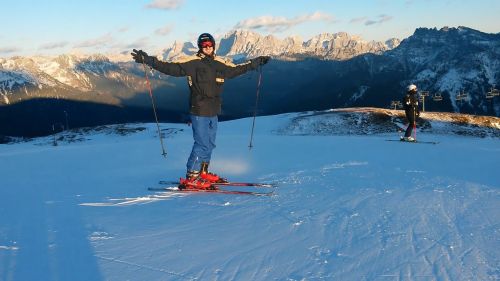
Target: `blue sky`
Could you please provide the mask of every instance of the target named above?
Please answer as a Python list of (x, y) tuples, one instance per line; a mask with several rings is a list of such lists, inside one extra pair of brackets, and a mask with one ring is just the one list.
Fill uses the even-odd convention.
[(38, 0), (5, 0), (1, 3), (3, 28), (0, 34), (0, 57), (8, 57), (18, 55), (53, 55), (70, 52), (95, 53), (107, 54), (125, 52), (132, 48), (140, 48), (153, 53), (169, 46), (176, 40), (184, 42), (189, 41), (194, 42), (200, 33), (209, 32), (218, 38), (234, 29), (243, 29), (252, 30), (264, 35), (271, 34), (279, 38), (295, 35), (300, 36), (305, 41), (317, 34), (343, 32), (360, 36), (366, 40), (384, 41), (393, 37), (403, 39), (409, 36), (419, 27), (440, 28), (444, 26), (465, 26), (489, 33), (500, 33), (500, 22), (497, 18), (500, 11), (500, 0), (338, 0), (254, 0), (250, 1), (216, 0), (205, 1), (193, 0), (59, 0), (42, 1)]

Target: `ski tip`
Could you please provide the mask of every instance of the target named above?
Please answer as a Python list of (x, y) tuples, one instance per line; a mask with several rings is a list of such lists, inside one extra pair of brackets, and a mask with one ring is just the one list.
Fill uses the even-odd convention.
[(147, 189), (150, 191), (180, 191), (182, 190), (177, 187), (148, 187)]

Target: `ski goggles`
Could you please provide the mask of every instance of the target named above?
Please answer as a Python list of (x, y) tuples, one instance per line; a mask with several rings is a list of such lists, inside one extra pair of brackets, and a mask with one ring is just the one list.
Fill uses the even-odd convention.
[(203, 41), (201, 44), (201, 46), (202, 48), (213, 47), (213, 43), (210, 41)]

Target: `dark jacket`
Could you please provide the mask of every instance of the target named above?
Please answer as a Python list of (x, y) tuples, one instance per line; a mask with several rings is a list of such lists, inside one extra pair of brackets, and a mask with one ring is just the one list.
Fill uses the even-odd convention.
[(410, 121), (412, 124), (419, 115), (419, 112), (418, 99), (415, 92), (408, 92), (403, 99), (403, 105), (405, 112), (406, 116)]
[(182, 61), (176, 62), (163, 62), (156, 59), (149, 65), (153, 68), (165, 74), (178, 77), (187, 76), (190, 92), (190, 113), (194, 115), (211, 117), (218, 115), (221, 111), (221, 95), (225, 79), (236, 77), (250, 70), (256, 69), (259, 65), (256, 59), (237, 65), (231, 63), (217, 57), (204, 56), (206, 55), (199, 53)]

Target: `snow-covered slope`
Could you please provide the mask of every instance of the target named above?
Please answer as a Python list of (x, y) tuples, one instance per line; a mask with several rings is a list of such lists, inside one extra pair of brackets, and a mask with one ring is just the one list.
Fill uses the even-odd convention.
[[(184, 164), (191, 148), (191, 128), (181, 124), (162, 124), (168, 156), (163, 159), (154, 124), (132, 124), (66, 132), (56, 136), (59, 146), (53, 146), (54, 137), (47, 137), (0, 147), (0, 280), (414, 280), (498, 280), (500, 276), (499, 224), (500, 178), (497, 173), (500, 145), (498, 138), (483, 138), (426, 132), (419, 134), (419, 139), (439, 141), (438, 145), (414, 144), (384, 141), (398, 138), (396, 131), (360, 135), (355, 129), (351, 135), (335, 135), (309, 131), (306, 125), (299, 131), (294, 125), (299, 119), (310, 124), (327, 123), (332, 112), (319, 114), (303, 113), (257, 118), (253, 150), (248, 149), (251, 118), (219, 123), (217, 146), (210, 168), (234, 180), (274, 182), (279, 184), (272, 197), (202, 194), (188, 195), (146, 191), (162, 179), (176, 179), (184, 173)], [(348, 132), (345, 122), (329, 126)]]

